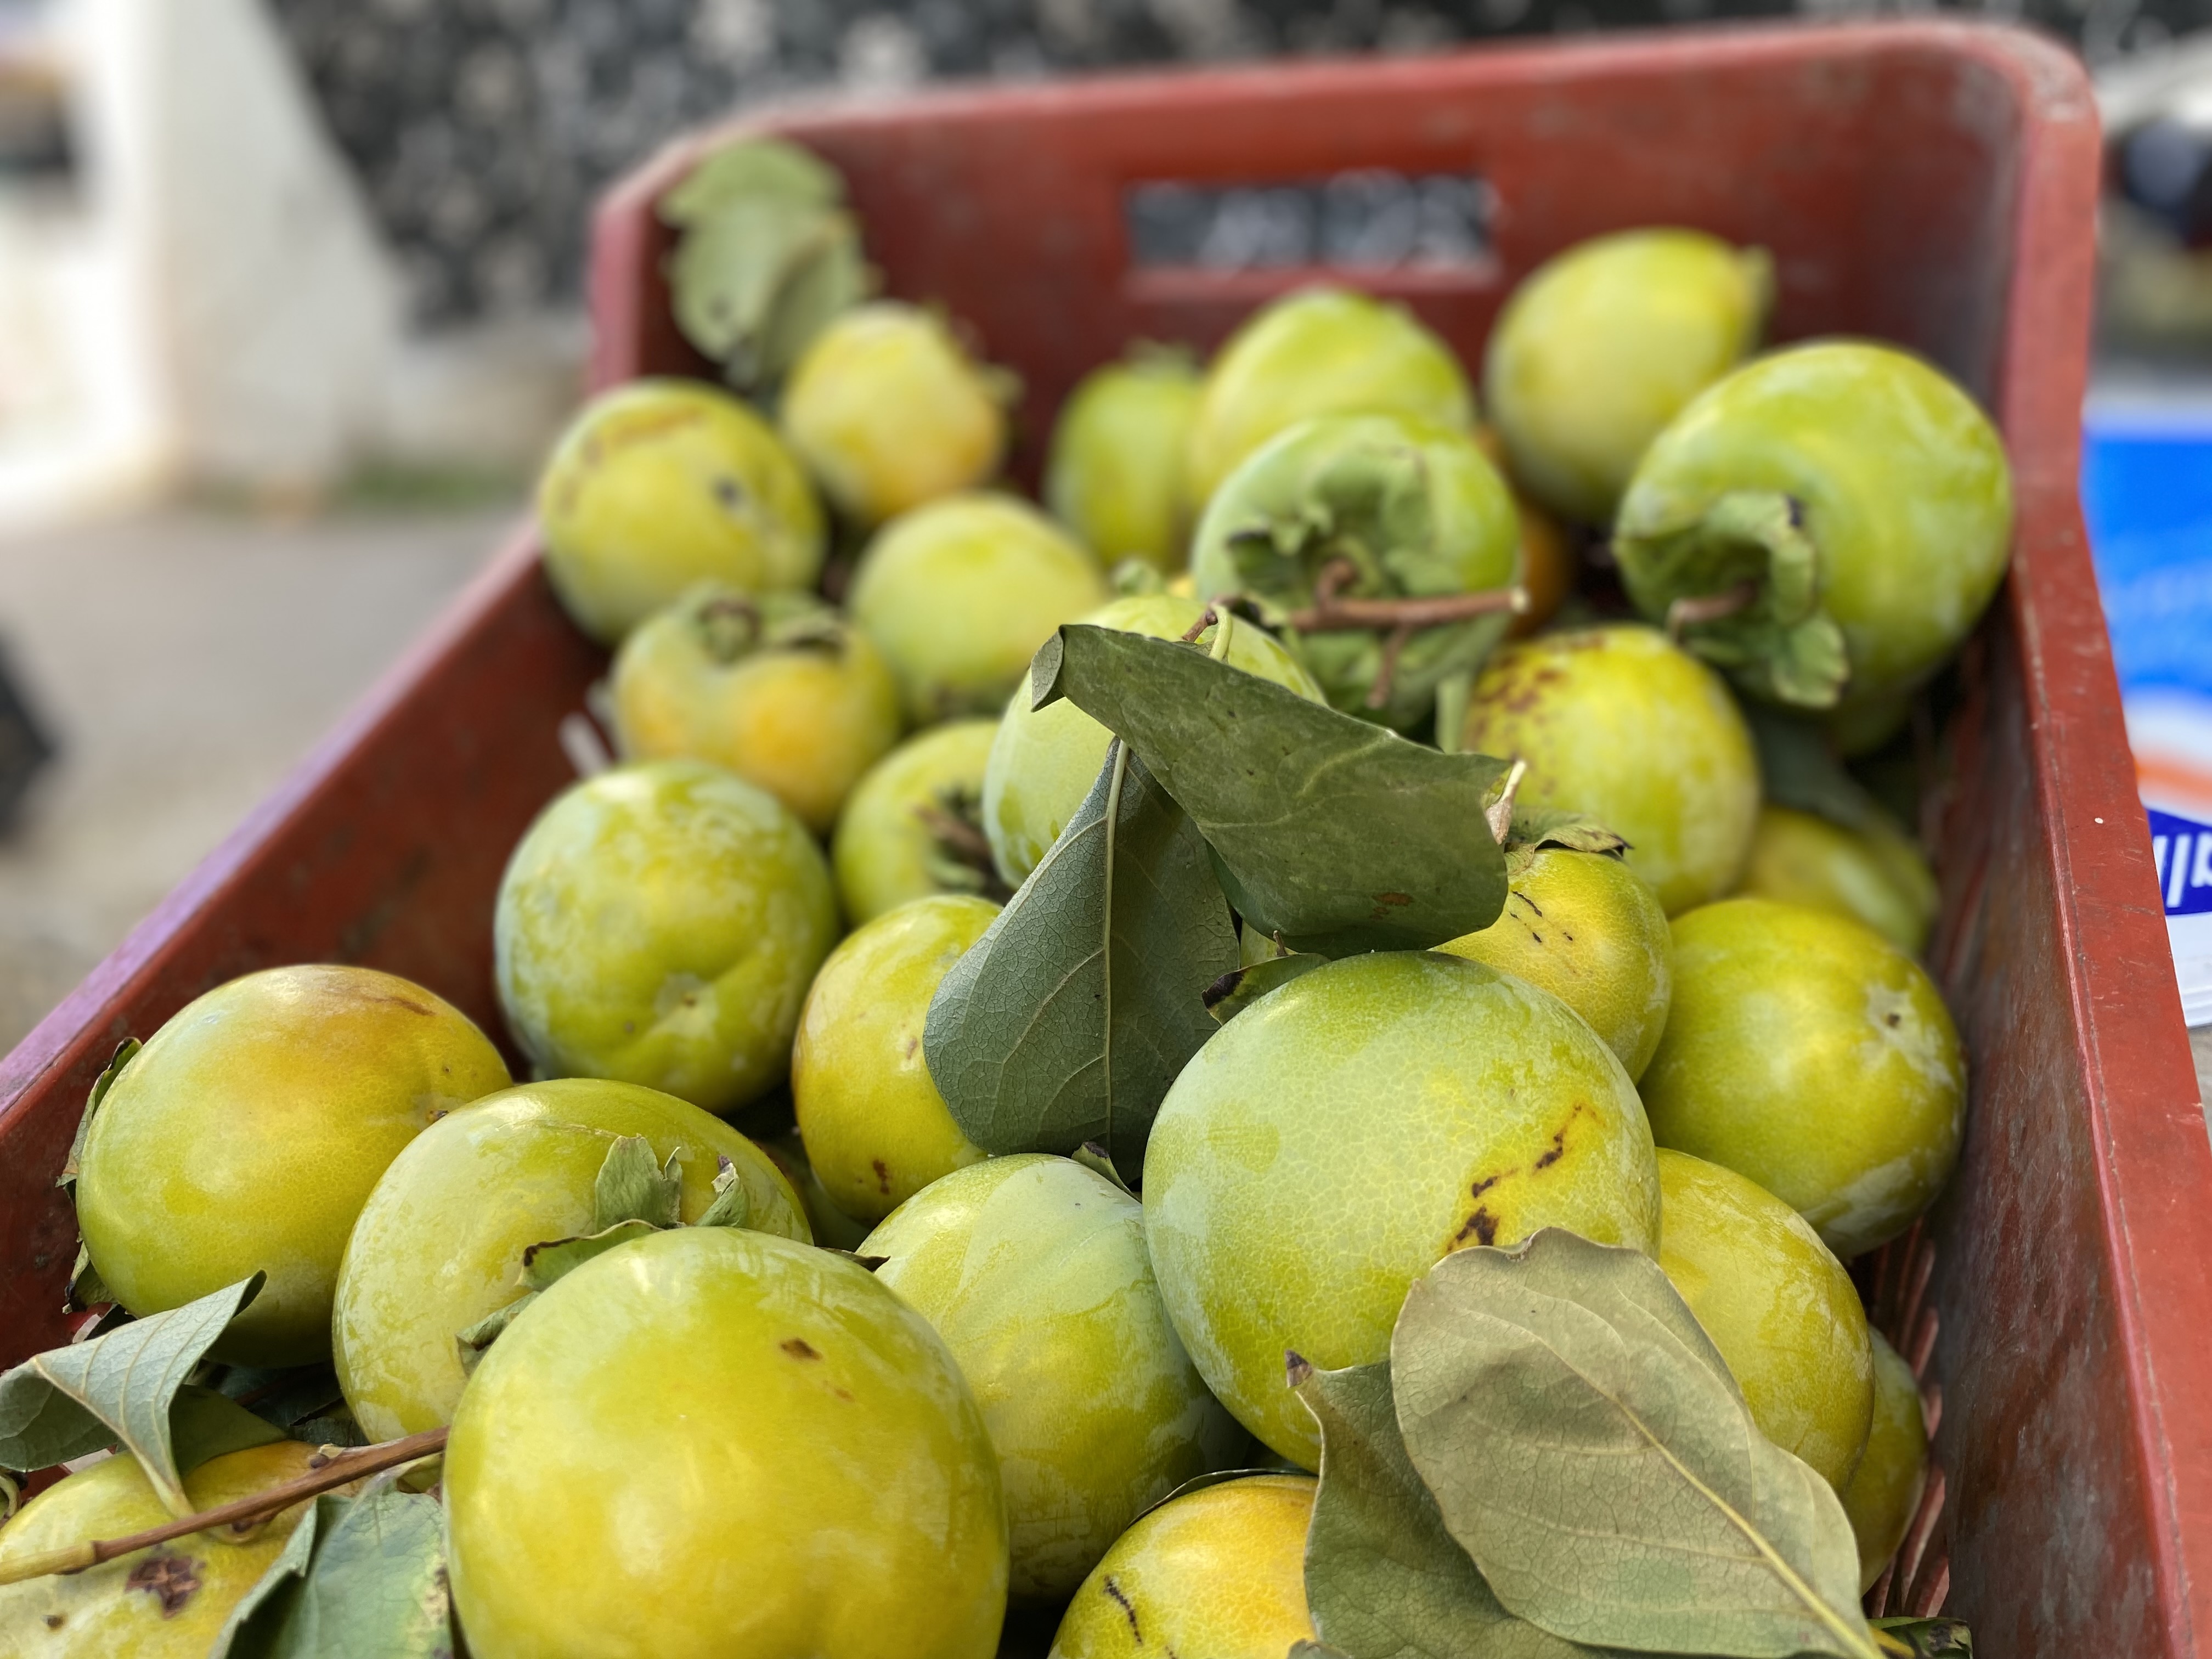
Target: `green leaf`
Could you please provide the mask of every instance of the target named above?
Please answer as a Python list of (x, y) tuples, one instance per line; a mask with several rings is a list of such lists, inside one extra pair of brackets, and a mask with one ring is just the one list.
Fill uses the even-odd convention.
[(641, 1135), (619, 1137), (611, 1148), (596, 1178), (594, 1191), (594, 1235), (599, 1234), (633, 1219), (657, 1228), (675, 1226), (680, 1219), (681, 1184), (678, 1155), (672, 1152), (665, 1165), (656, 1158), (649, 1141)]
[(438, 1499), (380, 1482), (355, 1498), (324, 1493), (295, 1528), (281, 1555), (234, 1610), (210, 1650), (210, 1659), (449, 1659), (454, 1650), (445, 1562), (444, 1528)]
[(1133, 1197), (1137, 1195), (1103, 1147), (1095, 1142), (1086, 1142), (1070, 1155), (1072, 1160), (1105, 1179), (1122, 1192)]
[(743, 1228), (750, 1224), (750, 1199), (732, 1161), (725, 1156), (720, 1158), (718, 1171), (713, 1183), (715, 1196), (696, 1224), (702, 1226), (724, 1226)]
[(1202, 999), (1210, 1015), (1217, 1023), (1225, 1024), (1268, 993), (1315, 969), (1326, 964), (1330, 958), (1313, 952), (1289, 952), (1231, 970), (1208, 988)]
[(79, 1176), (82, 1155), (93, 1118), (120, 1074), (143, 1045), (135, 1037), (122, 1040), (108, 1063), (94, 1081), (56, 1185), (72, 1194)]
[(1390, 1346), (1397, 1414), (1409, 1457), (1436, 1499), (1443, 1520), (1506, 1609), (1556, 1635), (1589, 1644), (1748, 1659), (1814, 1654), (1873, 1659), (1879, 1651), (1858, 1605), (1856, 1548), (1839, 1501), (1823, 1479), (1759, 1433), (1723, 1359), (1653, 1260), (1548, 1229), (1512, 1250), (1478, 1248), (1449, 1255), (1412, 1288)]
[(1973, 1645), (1970, 1630), (1963, 1621), (1942, 1618), (1894, 1618), (1873, 1620), (1873, 1627), (1887, 1650), (1909, 1656), (1912, 1659), (1972, 1659)]
[(673, 314), (686, 339), (724, 368), (732, 382), (748, 390), (780, 380), (823, 325), (871, 292), (874, 278), (861, 255), (860, 226), (845, 207), (842, 180), (833, 168), (797, 146), (778, 139), (749, 138), (730, 144), (698, 165), (656, 204), (661, 218), (681, 232), (668, 267)]
[(1321, 1478), (1307, 1541), (1305, 1580), (1309, 1606), (1318, 1633), (1352, 1659), (1577, 1659), (1594, 1651), (1516, 1619), (1501, 1606), (1466, 1552), (1447, 1530), (1436, 1503), (1407, 1457), (1397, 1421), (1388, 1361), (1334, 1371), (1316, 1370), (1301, 1361), (1292, 1366), (1292, 1385), (1321, 1427)]
[(216, 1385), (221, 1392), (255, 1414), (284, 1429), (340, 1407), (343, 1395), (332, 1367), (327, 1364), (276, 1370), (236, 1366), (226, 1368)]
[(1744, 491), (1724, 494), (1694, 520), (1651, 533), (1616, 537), (1614, 553), (1629, 596), (1647, 617), (1677, 635), (1685, 647), (1724, 671), (1755, 698), (1813, 708), (1832, 708), (1850, 672), (1843, 630), (1821, 606), (1822, 573), (1820, 550), (1802, 527), (1796, 502), (1778, 492)]
[(1498, 916), (1507, 890), (1502, 854), (1483, 817), (1486, 797), (1509, 767), (1492, 757), (1444, 754), (1228, 665), (1189, 646), (1090, 625), (1067, 625), (1045, 642), (1032, 665), (1032, 701), (1039, 708), (1064, 696), (1120, 735), (1196, 824), (1211, 848), (1230, 903), (1261, 935), (1280, 933), (1292, 948), (1334, 956), (1377, 949), (1425, 949), (1487, 926)]
[(129, 1322), (90, 1340), (40, 1353), (0, 1376), (0, 1467), (37, 1470), (118, 1442), (136, 1457), (166, 1508), (179, 1517), (194, 1512), (183, 1488), (173, 1436), (173, 1413), (181, 1389), (228, 1325), (259, 1292), (266, 1276), (257, 1272), (252, 1277), (175, 1310)]
[(1881, 811), (1872, 795), (1845, 770), (1826, 730), (1815, 722), (1755, 702), (1746, 702), (1742, 708), (1755, 741), (1765, 798), (1778, 805), (1812, 813), (1845, 829), (1863, 833)]
[(180, 1474), (188, 1474), (206, 1462), (234, 1452), (288, 1438), (283, 1429), (216, 1390), (188, 1383), (179, 1390), (170, 1413), (170, 1437), (175, 1464)]
[(520, 1282), (530, 1292), (542, 1291), (584, 1263), (633, 1239), (648, 1236), (659, 1230), (645, 1221), (632, 1218), (594, 1234), (532, 1244), (524, 1250)]
[(65, 1311), (82, 1312), (103, 1304), (113, 1304), (116, 1299), (92, 1263), (88, 1248), (81, 1243), (73, 1264), (70, 1283), (64, 1300)]
[(1237, 938), (1205, 844), (1192, 822), (1121, 743), (1114, 743), (1091, 793), (1009, 903), (939, 983), (924, 1028), (925, 1060), (955, 1121), (971, 1141), (994, 1155), (1036, 1150), (1066, 1154), (1096, 1141), (1129, 1181), (1139, 1178), (1148, 1129), (1170, 1084), (1214, 1029), (1201, 1000), (1206, 988), (1238, 963)]

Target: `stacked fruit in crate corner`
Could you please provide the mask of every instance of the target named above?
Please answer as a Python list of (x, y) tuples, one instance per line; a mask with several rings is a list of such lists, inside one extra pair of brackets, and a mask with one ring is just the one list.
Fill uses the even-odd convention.
[(1942, 1576), (1916, 1571), (1932, 1515), (1918, 1252), (1886, 1258), (1875, 1331), (1847, 1266), (1908, 1235), (1951, 1173), (1964, 1126), (1965, 1060), (1920, 951), (1936, 890), (1913, 836), (1911, 711), (1995, 592), (2011, 539), (2006, 460), (1981, 412), (1917, 359), (1870, 343), (1760, 349), (1766, 260), (1690, 230), (1632, 230), (1566, 251), (1522, 283), (1488, 343), (1482, 386), (1406, 311), (1346, 290), (1305, 290), (1259, 309), (1208, 364), (1149, 346), (1096, 372), (1060, 410), (1040, 510), (992, 483), (1018, 385), (932, 311), (878, 299), (837, 176), (802, 149), (755, 139), (711, 155), (666, 198), (678, 320), (733, 385), (646, 380), (596, 399), (549, 460), (539, 498), (548, 577), (576, 623), (615, 652), (599, 712), (621, 760), (551, 801), (513, 853), (495, 911), (497, 990), (532, 1082), (431, 991), (367, 969), (300, 965), (233, 981), (118, 1052), (67, 1166), (82, 1233), (80, 1340), (0, 1376), (0, 1468), (79, 1465), (0, 1527), (0, 1634), (27, 1652), (239, 1655), (319, 1652), (542, 1654), (984, 1656), (1034, 1637), (1058, 1656), (1970, 1652), (1939, 1607)]

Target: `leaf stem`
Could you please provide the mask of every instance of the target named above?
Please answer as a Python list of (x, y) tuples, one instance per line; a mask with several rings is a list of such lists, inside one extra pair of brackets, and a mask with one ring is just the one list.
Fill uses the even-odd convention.
[(1486, 818), (1494, 839), (1502, 846), (1506, 842), (1510, 828), (1516, 795), (1528, 769), (1526, 759), (1516, 758), (1504, 780), (1498, 798), (1486, 811)]
[(1678, 597), (1668, 605), (1665, 628), (1669, 639), (1678, 643), (1686, 628), (1726, 619), (1748, 608), (1759, 595), (1758, 583), (1747, 579), (1714, 593)]
[(1454, 623), (1501, 611), (1525, 614), (1531, 605), (1528, 590), (1522, 586), (1457, 594), (1390, 599), (1340, 598), (1322, 592), (1317, 583), (1316, 605), (1291, 614), (1290, 625), (1305, 633), (1368, 629), (1412, 629)]
[(74, 1573), (182, 1536), (226, 1527), (240, 1532), (298, 1503), (365, 1476), (438, 1454), (446, 1447), (450, 1430), (441, 1427), (396, 1440), (337, 1452), (308, 1474), (221, 1506), (118, 1539), (89, 1540), (64, 1548), (33, 1553), (0, 1565), (0, 1586), (55, 1574)]

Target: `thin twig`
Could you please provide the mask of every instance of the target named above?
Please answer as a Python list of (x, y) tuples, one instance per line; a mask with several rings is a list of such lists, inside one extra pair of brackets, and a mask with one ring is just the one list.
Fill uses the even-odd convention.
[(1759, 596), (1758, 583), (1747, 580), (1715, 593), (1677, 598), (1669, 605), (1665, 624), (1669, 639), (1678, 641), (1686, 628), (1725, 619), (1747, 609)]
[(1521, 586), (1443, 596), (1388, 599), (1341, 599), (1322, 594), (1317, 583), (1316, 605), (1291, 614), (1289, 624), (1304, 633), (1373, 629), (1418, 629), (1449, 623), (1503, 611), (1525, 615), (1531, 604), (1527, 588)]
[(1414, 623), (1401, 623), (1386, 636), (1382, 643), (1381, 662), (1375, 679), (1366, 699), (1366, 706), (1371, 709), (1382, 709), (1389, 703), (1401, 654), (1414, 632)]
[(51, 1575), (77, 1572), (174, 1539), (220, 1528), (229, 1528), (239, 1533), (295, 1504), (375, 1473), (436, 1455), (445, 1449), (450, 1430), (441, 1427), (393, 1441), (336, 1452), (309, 1474), (213, 1509), (119, 1539), (91, 1540), (62, 1549), (35, 1553), (0, 1565), (0, 1585)]
[(1194, 643), (1207, 627), (1212, 625), (1217, 621), (1214, 607), (1209, 605), (1203, 609), (1199, 617), (1180, 637), (1180, 643)]

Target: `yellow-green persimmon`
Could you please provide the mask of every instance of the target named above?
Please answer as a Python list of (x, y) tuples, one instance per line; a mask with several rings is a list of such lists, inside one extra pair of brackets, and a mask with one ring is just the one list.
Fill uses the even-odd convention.
[(347, 1237), (371, 1191), (392, 1160), (436, 1118), (511, 1082), (505, 1064), (489, 1041), (457, 1009), (413, 982), (367, 968), (312, 965), (262, 970), (218, 986), (173, 1016), (122, 1070), (89, 1124), (76, 1191), (78, 1223), (100, 1279), (125, 1308), (142, 1316), (179, 1307), (262, 1271), (270, 1277), (257, 1298), (218, 1340), (213, 1352), (228, 1362), (273, 1367), (311, 1364), (327, 1357), (332, 1297)]

